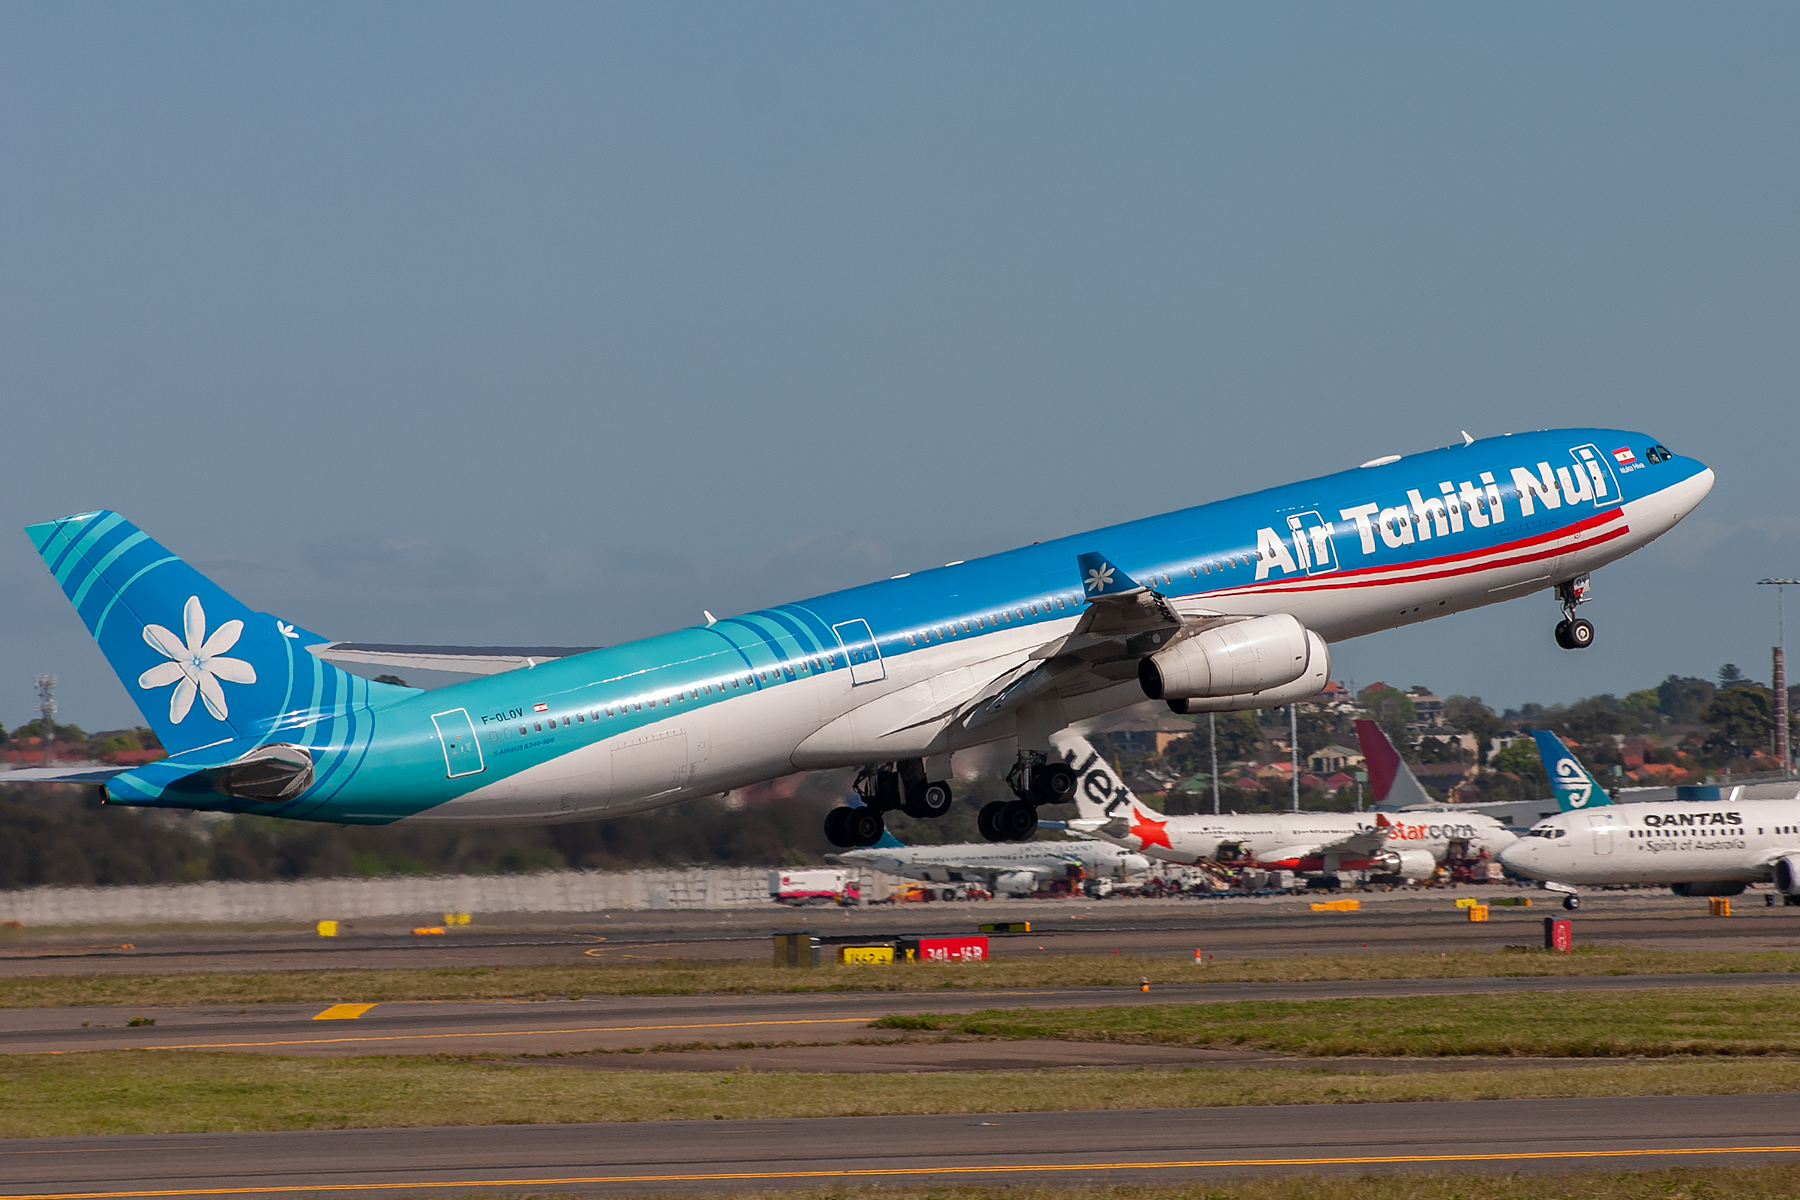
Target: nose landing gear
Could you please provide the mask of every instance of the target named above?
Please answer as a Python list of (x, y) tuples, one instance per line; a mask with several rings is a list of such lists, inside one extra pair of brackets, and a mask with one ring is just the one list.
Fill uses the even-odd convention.
[(1563, 609), (1564, 619), (1555, 626), (1554, 635), (1556, 643), (1562, 648), (1571, 650), (1584, 649), (1592, 644), (1595, 633), (1593, 623), (1575, 616), (1576, 607), (1592, 598), (1590, 576), (1584, 575), (1557, 585), (1557, 598)]

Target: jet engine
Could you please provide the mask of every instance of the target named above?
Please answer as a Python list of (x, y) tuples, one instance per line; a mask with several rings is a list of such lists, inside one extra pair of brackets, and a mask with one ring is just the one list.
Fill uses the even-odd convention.
[(1138, 679), (1150, 699), (1220, 697), (1265, 691), (1294, 681), (1306, 672), (1310, 651), (1306, 628), (1290, 614), (1273, 614), (1206, 629), (1140, 661)]
[(1740, 881), (1709, 881), (1671, 884), (1671, 890), (1674, 894), (1687, 897), (1698, 897), (1735, 896), (1745, 891), (1747, 885)]
[[(1246, 710), (1275, 707), (1304, 701), (1318, 694), (1328, 684), (1330, 672), (1330, 653), (1323, 639), (1313, 631), (1305, 630), (1305, 638), (1308, 649), (1307, 663), (1298, 677), (1282, 685), (1259, 691), (1212, 697), (1169, 699), (1167, 703), (1173, 712), (1184, 714)], [(1186, 643), (1178, 643), (1175, 649)]]
[(1800, 895), (1800, 855), (1788, 855), (1776, 861), (1773, 867), (1773, 879), (1777, 889), (1787, 895)]
[(1422, 850), (1389, 850), (1382, 853), (1379, 860), (1390, 873), (1399, 875), (1410, 880), (1423, 880), (1431, 878), (1437, 869), (1437, 861), (1430, 852)]
[(1126, 878), (1147, 873), (1150, 869), (1150, 859), (1140, 854), (1128, 853), (1120, 857), (1119, 863), (1121, 875)]
[(995, 892), (1011, 895), (1029, 895), (1038, 889), (1038, 877), (1032, 871), (1011, 871), (998, 874), (995, 879)]

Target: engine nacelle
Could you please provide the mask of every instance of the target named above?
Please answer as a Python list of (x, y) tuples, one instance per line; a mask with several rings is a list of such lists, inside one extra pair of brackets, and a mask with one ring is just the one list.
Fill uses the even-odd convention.
[(1290, 614), (1274, 614), (1207, 629), (1140, 661), (1139, 678), (1146, 695), (1152, 699), (1221, 697), (1260, 692), (1292, 682), (1305, 673), (1310, 655), (1306, 628)]
[(1788, 855), (1776, 861), (1773, 867), (1773, 880), (1777, 889), (1787, 895), (1800, 895), (1800, 855)]
[(1035, 873), (1028, 871), (1011, 871), (998, 874), (995, 879), (995, 892), (1018, 896), (1028, 896), (1039, 888), (1039, 880)]
[(1308, 700), (1323, 690), (1329, 680), (1331, 663), (1329, 650), (1323, 639), (1315, 632), (1306, 629), (1305, 634), (1309, 652), (1306, 667), (1299, 677), (1285, 684), (1262, 691), (1215, 697), (1171, 699), (1167, 702), (1172, 711), (1183, 714), (1245, 710), (1283, 706)]
[(1726, 897), (1739, 895), (1746, 890), (1746, 883), (1739, 881), (1708, 881), (1671, 884), (1671, 891), (1676, 895), (1688, 897)]
[(1437, 861), (1431, 853), (1423, 850), (1410, 849), (1384, 851), (1379, 858), (1390, 873), (1399, 875), (1409, 880), (1425, 880), (1431, 878), (1437, 870)]
[(1141, 875), (1147, 873), (1150, 869), (1150, 859), (1140, 854), (1128, 853), (1120, 857), (1119, 865), (1122, 878), (1129, 878), (1134, 875)]

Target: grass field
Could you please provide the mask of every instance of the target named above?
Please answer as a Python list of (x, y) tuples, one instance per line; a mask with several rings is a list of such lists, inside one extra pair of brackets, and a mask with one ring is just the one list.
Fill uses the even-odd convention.
[[(1549, 1175), (1507, 1174), (1373, 1174), (1354, 1176), (1283, 1175), (1258, 1179), (1151, 1186), (1100, 1186), (1088, 1188), (1006, 1187), (854, 1188), (838, 1187), (735, 1193), (705, 1193), (705, 1200), (1728, 1200), (1780, 1200), (1800, 1194), (1800, 1166), (1780, 1162), (1768, 1166), (1688, 1168), (1648, 1171), (1587, 1172)], [(696, 1200), (700, 1198), (662, 1194), (662, 1200)], [(539, 1200), (562, 1200), (553, 1195)]]
[(759, 963), (675, 961), (626, 963), (593, 959), (567, 965), (530, 967), (26, 976), (0, 980), (0, 1007), (46, 1007), (80, 1005), (145, 1005), (554, 998), (590, 995), (935, 990), (1001, 987), (1134, 986), (1144, 977), (1156, 982), (1287, 982), (1373, 979), (1777, 972), (1800, 972), (1800, 955), (1780, 952), (1672, 952), (1592, 947), (1568, 956), (1533, 950), (1216, 960), (1197, 967), (1185, 959), (1103, 956), (1029, 957), (1025, 942), (1000, 943), (1001, 957), (984, 964), (924, 964), (783, 970)]
[(1097, 1109), (1633, 1095), (1721, 1095), (1800, 1090), (1800, 1063), (1768, 1059), (1642, 1060), (1591, 1066), (1400, 1073), (1294, 1069), (985, 1072), (870, 1075), (605, 1071), (429, 1056), (335, 1059), (148, 1051), (117, 1051), (58, 1056), (0, 1057), (0, 1133), (11, 1137), (652, 1120), (1065, 1110), (1076, 1096), (1081, 1107)]
[(1652, 998), (1635, 992), (1518, 993), (1497, 995), (1160, 1005), (1137, 1004), (1088, 1008), (994, 1010), (962, 1015), (888, 1016), (875, 1023), (878, 1028), (930, 1031), (994, 1038), (1042, 1038), (1256, 1048), (1306, 1055), (1584, 1057), (1800, 1053), (1800, 1022), (1792, 986), (1658, 990)]

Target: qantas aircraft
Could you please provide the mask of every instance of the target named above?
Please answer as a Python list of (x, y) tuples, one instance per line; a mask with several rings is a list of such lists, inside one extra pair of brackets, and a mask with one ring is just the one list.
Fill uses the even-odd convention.
[[(1368, 463), (1332, 475), (915, 573), (613, 647), (585, 650), (366, 646), (337, 642), (243, 605), (114, 511), (88, 512), (28, 527), (28, 535), (170, 755), (131, 771), (90, 773), (114, 803), (243, 812), (340, 823), (511, 823), (577, 821), (636, 812), (806, 769), (859, 767), (864, 806), (832, 809), (825, 830), (838, 846), (874, 845), (889, 809), (929, 818), (949, 809), (952, 752), (984, 743), (1017, 740), (1011, 800), (983, 809), (982, 834), (992, 840), (1025, 840), (1037, 827), (1037, 806), (1069, 799), (1076, 775), (1049, 752), (1053, 732), (1149, 696), (1188, 713), (1281, 706), (1316, 694), (1329, 677), (1328, 643), (1547, 590), (1561, 603), (1558, 644), (1581, 649), (1594, 635), (1575, 607), (1589, 598), (1588, 574), (1662, 535), (1708, 495), (1714, 472), (1636, 432), (1579, 428), (1495, 437)], [(335, 663), (426, 665), (488, 675), (430, 692), (366, 681)], [(9, 773), (8, 780), (77, 778), (49, 770)]]
[(1532, 731), (1562, 811), (1540, 822), (1500, 855), (1505, 867), (1565, 894), (1564, 907), (1579, 908), (1575, 884), (1668, 884), (1680, 896), (1729, 896), (1741, 893), (1749, 883), (1770, 880), (1793, 902), (1800, 902), (1800, 785), (1790, 781), (1693, 790), (1719, 799), (1684, 802), (1680, 788), (1675, 802), (1616, 803), (1554, 732), (1538, 730)]
[(1321, 812), (1176, 815), (1166, 816), (1144, 806), (1083, 735), (1068, 729), (1052, 739), (1059, 753), (1078, 773), (1076, 796), (1079, 816), (1068, 828), (1164, 861), (1189, 864), (1204, 860), (1246, 864), (1332, 878), (1344, 871), (1367, 871), (1427, 880), (1453, 848), (1462, 855), (1495, 854), (1518, 837), (1491, 816), (1448, 808), (1432, 800), (1396, 753), (1397, 775), (1421, 801), (1422, 808), (1372, 813)]

